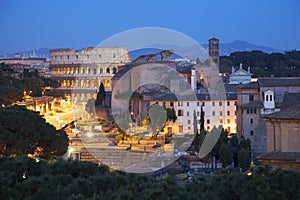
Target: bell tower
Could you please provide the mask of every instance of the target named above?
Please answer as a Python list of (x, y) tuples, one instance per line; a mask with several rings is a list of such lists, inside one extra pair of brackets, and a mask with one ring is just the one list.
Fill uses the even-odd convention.
[(215, 64), (216, 64), (218, 68), (219, 66), (219, 39), (218, 39), (214, 37), (208, 40), (208, 49), (209, 55), (212, 59)]

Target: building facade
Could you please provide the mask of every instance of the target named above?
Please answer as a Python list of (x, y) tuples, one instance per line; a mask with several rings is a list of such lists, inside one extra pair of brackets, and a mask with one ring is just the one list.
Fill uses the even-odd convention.
[(279, 112), (274, 113), (266, 115), (262, 118), (266, 121), (267, 149), (267, 153), (263, 155), (259, 158), (260, 161), (273, 167), (277, 167), (297, 170), (300, 171), (300, 93), (289, 93), (284, 96), (284, 98), (281, 109)]
[(50, 50), (50, 65), (51, 77), (59, 82), (59, 89), (64, 91), (67, 94), (72, 94), (72, 99), (76, 101), (85, 101), (95, 95), (101, 83), (103, 83), (106, 91), (111, 91), (111, 78), (119, 71), (119, 67), (131, 61), (130, 57), (126, 48), (120, 47), (115, 47), (113, 48), (84, 48), (78, 51), (72, 48), (62, 49), (54, 49)]
[(250, 82), (251, 82), (251, 78), (252, 74), (250, 72), (250, 68), (249, 66), (247, 71), (242, 68), (242, 64), (241, 62), (239, 69), (237, 70), (236, 71), (234, 67), (232, 67), (232, 71), (230, 76), (230, 80), (229, 84), (244, 84)]
[(177, 119), (175, 123), (171, 123), (167, 125), (165, 132), (172, 132), (178, 134), (194, 134), (194, 130), (195, 126), (194, 121), (198, 122), (197, 123), (197, 129), (198, 133), (200, 130), (201, 108), (204, 113), (204, 128), (208, 131), (212, 130), (213, 127), (217, 128), (221, 126), (230, 133), (236, 133), (237, 126), (236, 111), (237, 98), (236, 93), (231, 93), (226, 85), (225, 87), (226, 91), (226, 99), (212, 100), (210, 96), (209, 92), (202, 94), (197, 94), (197, 100), (192, 100), (187, 97), (179, 99), (185, 99), (179, 101), (175, 95), (167, 95), (155, 98), (150, 101), (150, 105), (157, 104), (164, 107), (174, 109), (176, 113)]
[(244, 84), (238, 87), (237, 94), (238, 100), (237, 107), (237, 118), (238, 124), (237, 131), (239, 135), (250, 139), (251, 141), (252, 152), (254, 157), (255, 157), (264, 153), (267, 151), (267, 138), (266, 133), (267, 129), (266, 124), (262, 117), (265, 115), (280, 112), (282, 103), (284, 95), (288, 93), (298, 93), (300, 90), (300, 77), (290, 78), (271, 78), (259, 78), (256, 82), (252, 82)]

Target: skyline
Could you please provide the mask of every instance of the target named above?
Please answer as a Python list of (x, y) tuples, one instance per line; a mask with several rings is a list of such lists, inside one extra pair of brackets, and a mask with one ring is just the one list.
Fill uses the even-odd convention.
[(300, 27), (296, 25), (300, 15), (299, 11), (300, 4), (297, 0), (283, 1), (275, 0), (271, 4), (266, 1), (262, 2), (257, 0), (249, 2), (242, 2), (234, 0), (229, 2), (218, 1), (211, 2), (189, 1), (189, 4), (185, 4), (181, 1), (166, 1), (162, 2), (154, 1), (143, 3), (136, 1), (125, 2), (121, 1), (107, 2), (85, 1), (75, 2), (67, 0), (42, 2), (35, 0), (26, 1), (16, 0), (14, 1), (0, 1), (1, 10), (0, 17), (2, 28), (0, 42), (0, 54), (11, 53), (22, 50), (29, 50), (41, 48), (63, 48), (67, 47), (78, 48), (97, 45), (104, 40), (123, 31), (136, 28), (149, 27), (161, 27), (178, 31), (189, 36), (201, 44), (206, 43), (208, 39), (215, 36), (225, 43), (240, 40), (262, 46), (266, 46), (283, 50), (300, 49), (300, 42), (297, 37), (300, 33)]

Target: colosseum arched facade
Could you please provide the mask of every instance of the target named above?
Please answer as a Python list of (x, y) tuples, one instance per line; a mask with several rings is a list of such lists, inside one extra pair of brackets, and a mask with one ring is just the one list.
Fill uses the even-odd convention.
[(120, 67), (127, 63), (131, 62), (129, 54), (126, 48), (120, 47), (115, 47), (111, 48), (84, 48), (80, 50), (76, 50), (72, 48), (56, 49), (50, 50), (50, 65), (51, 77), (59, 82), (59, 89), (64, 91), (67, 94), (72, 95), (72, 99), (76, 101), (85, 101), (95, 95), (101, 83), (103, 83), (106, 91), (111, 91), (111, 79), (118, 71)]

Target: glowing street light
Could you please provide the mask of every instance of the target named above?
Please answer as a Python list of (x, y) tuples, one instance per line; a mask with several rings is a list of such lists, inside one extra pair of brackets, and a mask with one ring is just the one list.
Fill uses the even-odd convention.
[(89, 138), (93, 137), (93, 133), (92, 132), (88, 132), (87, 135), (88, 139)]

